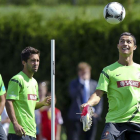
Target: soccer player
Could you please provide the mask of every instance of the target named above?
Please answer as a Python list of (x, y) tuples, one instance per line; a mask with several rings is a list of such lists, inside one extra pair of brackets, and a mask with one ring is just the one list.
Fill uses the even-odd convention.
[(11, 79), (9, 82), (6, 100), (6, 107), (9, 117), (11, 121), (9, 129), (8, 140), (36, 140), (36, 132), (35, 115), (34, 110), (39, 108), (43, 106), (50, 106), (51, 101), (51, 97), (46, 97), (43, 101), (39, 102), (38, 87), (37, 81), (33, 78), (34, 73), (37, 72), (39, 65), (40, 60), (39, 58), (40, 54), (39, 50), (36, 49), (32, 47), (26, 47), (21, 53), (21, 58), (23, 66), (23, 70), (13, 77)]
[(99, 102), (101, 98), (104, 93), (107, 93), (108, 100), (109, 106), (108, 112), (106, 118), (106, 124), (103, 132), (101, 138), (101, 140), (138, 140), (140, 139), (140, 65), (133, 62), (133, 54), (137, 47), (136, 44), (136, 39), (131, 33), (125, 32), (120, 35), (119, 42), (117, 46), (119, 53), (119, 57), (118, 61), (104, 68), (100, 75), (99, 81), (96, 89), (95, 93), (93, 93), (87, 103), (81, 105), (81, 110), (87, 105), (94, 106), (99, 103)]
[[(6, 91), (5, 88), (1, 75), (0, 76), (0, 115), (2, 114), (5, 104), (5, 95)], [(1, 122), (0, 123), (0, 140), (7, 140), (7, 138), (3, 128)], [(1, 116), (0, 117), (0, 121), (1, 121)]]

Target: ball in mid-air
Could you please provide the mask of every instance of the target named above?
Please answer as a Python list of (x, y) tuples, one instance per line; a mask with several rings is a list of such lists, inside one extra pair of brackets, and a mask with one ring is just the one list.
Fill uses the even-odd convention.
[(104, 9), (103, 13), (104, 17), (108, 23), (113, 24), (117, 24), (121, 22), (125, 17), (125, 9), (120, 3), (116, 2), (112, 2), (108, 4), (107, 4)]

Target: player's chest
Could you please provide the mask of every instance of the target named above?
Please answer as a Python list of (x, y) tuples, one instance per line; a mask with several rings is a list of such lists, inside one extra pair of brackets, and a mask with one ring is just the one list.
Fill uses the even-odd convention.
[(38, 92), (37, 89), (37, 85), (31, 82), (29, 83), (30, 82), (25, 82), (23, 86), (22, 93), (21, 91), (20, 97), (21, 99), (35, 101), (37, 100), (37, 96)]
[(118, 71), (113, 71), (110, 76), (110, 82), (114, 84), (116, 84), (119, 86), (117, 87), (128, 86), (140, 87), (140, 70), (138, 69), (126, 69), (124, 68)]

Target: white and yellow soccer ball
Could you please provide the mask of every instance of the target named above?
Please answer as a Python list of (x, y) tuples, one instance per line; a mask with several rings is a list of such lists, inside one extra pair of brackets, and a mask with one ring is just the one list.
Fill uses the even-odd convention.
[(126, 12), (125, 13), (125, 9), (122, 4), (121, 4), (117, 2), (110, 2), (112, 3), (108, 3), (104, 8), (104, 9), (103, 13), (104, 17), (108, 23), (113, 24), (117, 24), (124, 20)]

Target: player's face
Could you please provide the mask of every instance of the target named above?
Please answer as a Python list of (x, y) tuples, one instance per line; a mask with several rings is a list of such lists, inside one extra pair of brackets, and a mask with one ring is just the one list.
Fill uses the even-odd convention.
[(131, 36), (127, 36), (123, 35), (125, 36), (121, 36), (121, 38), (120, 38), (118, 46), (117, 45), (120, 54), (127, 55), (128, 55), (132, 54), (135, 49), (136, 49), (136, 45), (134, 45), (134, 42), (132, 37)]
[(34, 73), (38, 71), (39, 65), (39, 60), (40, 62), (39, 55), (37, 54), (32, 54), (29, 59), (28, 59), (26, 64), (26, 68), (29, 73)]

